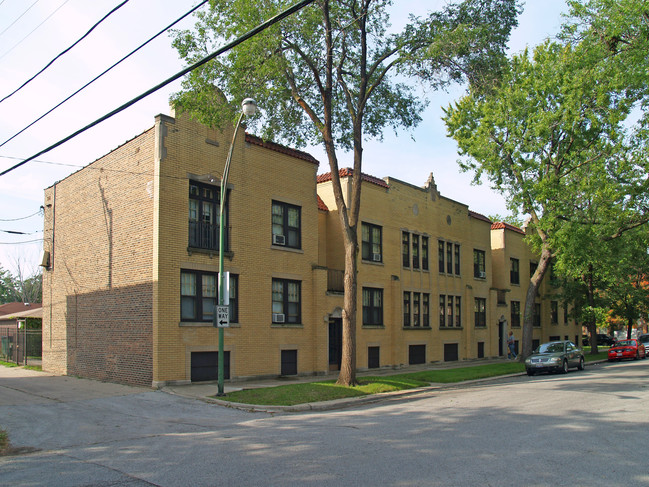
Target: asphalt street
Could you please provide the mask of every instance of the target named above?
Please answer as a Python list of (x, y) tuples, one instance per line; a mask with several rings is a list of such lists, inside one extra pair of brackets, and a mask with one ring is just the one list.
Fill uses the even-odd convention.
[(13, 446), (25, 449), (19, 454), (0, 458), (0, 486), (238, 486), (344, 485), (435, 486), (648, 486), (647, 445), (649, 390), (649, 360), (640, 361), (588, 366), (585, 371), (562, 375), (520, 376), (426, 391), (414, 396), (391, 398), (371, 404), (361, 404), (338, 410), (290, 413), (249, 412), (167, 393), (31, 372), (0, 373), (0, 426), (9, 433)]

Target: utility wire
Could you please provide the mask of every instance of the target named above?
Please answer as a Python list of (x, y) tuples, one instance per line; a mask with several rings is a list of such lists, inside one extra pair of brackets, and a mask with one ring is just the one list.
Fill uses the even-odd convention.
[(80, 92), (132, 55), (152, 41), (199, 8), (209, 1), (205, 0), (190, 10), (146, 41), (138, 47), (122, 58), (100, 74), (63, 100), (35, 120), (15, 134), (0, 144), (0, 148), (32, 126)]
[(304, 0), (294, 5), (253, 29), (209, 55), (205, 57), (133, 99), (61, 140), (0, 173), (0, 177), (6, 174), (49, 151), (63, 144), (71, 139), (129, 107), (144, 98), (220, 55), (226, 52), (278, 22), (300, 10), (315, 0)]
[(34, 6), (40, 0), (35, 0), (25, 11), (0, 33), (1, 36), (3, 34), (8, 30)]
[(40, 210), (30, 215), (24, 217), (9, 219), (0, 219), (1, 222), (6, 222), (17, 221), (26, 219), (30, 218), (34, 216), (42, 213), (42, 211), (43, 210), (39, 209)]
[[(66, 0), (58, 7), (30, 32), (3, 54), (0, 56), (0, 60), (10, 53), (26, 39), (38, 29), (70, 0)], [(0, 7), (2, 4), (0, 2)]]
[(0, 104), (1, 103), (16, 93), (43, 72), (50, 66), (58, 59), (63, 55), (69, 51), (85, 38), (100, 24), (113, 13), (126, 4), (130, 0), (125, 0), (114, 8), (101, 19), (96, 23), (80, 38), (50, 61), (48, 64), (33, 76), (26, 81), (19, 87), (11, 93), (0, 100)]

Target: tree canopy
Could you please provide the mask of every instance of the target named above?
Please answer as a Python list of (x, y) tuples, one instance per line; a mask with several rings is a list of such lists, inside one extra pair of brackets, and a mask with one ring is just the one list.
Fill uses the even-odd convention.
[(463, 159), (459, 161), (462, 169), (473, 172), (477, 181), (484, 175), (496, 190), (503, 194), (510, 209), (516, 214), (528, 214), (537, 237), (532, 240), (540, 254), (540, 262), (528, 288), (523, 331), (523, 358), (531, 353), (532, 308), (536, 291), (552, 259), (572, 259), (569, 249), (591, 249), (646, 223), (649, 215), (646, 140), (646, 115), (641, 115), (635, 124), (634, 117), (647, 103), (646, 49), (647, 41), (647, 2), (591, 0), (583, 2), (571, 1), (572, 17), (566, 25), (562, 42), (546, 42), (529, 51), (513, 55), (496, 85), (488, 92), (472, 92), (447, 109), (444, 117), (449, 135), (457, 141)]
[[(343, 353), (339, 383), (348, 385), (355, 382), (355, 340), (357, 293), (358, 219), (360, 203), (363, 142), (369, 138), (381, 139), (384, 129), (410, 129), (419, 123), (421, 106), (425, 102), (406, 81), (415, 76), (435, 89), (460, 80), (467, 80), (477, 92), (490, 85), (498, 77), (510, 31), (515, 26), (518, 7), (516, 0), (466, 0), (446, 7), (423, 18), (412, 17), (403, 31), (394, 33), (389, 30), (388, 0), (317, 0), (288, 19), (275, 25), (219, 58), (191, 72), (183, 84), (183, 90), (175, 96), (175, 102), (205, 124), (217, 127), (235, 119), (239, 101), (246, 97), (257, 98), (264, 113), (249, 127), (257, 127), (262, 137), (300, 147), (306, 144), (323, 144), (328, 158), (345, 248), (345, 267), (343, 321)], [(214, 0), (208, 11), (200, 14), (193, 31), (176, 32), (174, 44), (182, 58), (190, 62), (213, 51), (219, 43), (234, 38), (283, 9), (288, 2), (277, 0), (263, 0), (253, 3), (242, 0)], [(338, 151), (353, 152), (352, 194), (347, 201), (339, 183)]]

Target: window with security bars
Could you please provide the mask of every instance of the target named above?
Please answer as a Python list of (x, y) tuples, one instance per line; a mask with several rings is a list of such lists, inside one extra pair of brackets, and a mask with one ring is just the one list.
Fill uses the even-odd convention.
[(474, 303), (475, 325), (477, 327), (486, 327), (486, 298), (475, 298)]
[[(188, 247), (193, 248), (211, 250), (219, 250), (219, 233), (220, 191), (220, 187), (190, 181), (189, 188), (189, 212), (188, 216), (189, 226), (189, 236)], [(228, 251), (228, 206), (227, 201), (224, 208), (225, 226), (224, 241), (225, 250)]]

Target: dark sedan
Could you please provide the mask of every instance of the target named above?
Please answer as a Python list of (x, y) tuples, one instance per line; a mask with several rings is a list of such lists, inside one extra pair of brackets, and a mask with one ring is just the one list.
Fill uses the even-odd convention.
[(531, 376), (538, 372), (558, 372), (567, 373), (570, 367), (575, 367), (580, 370), (584, 370), (584, 356), (582, 351), (572, 341), (555, 341), (542, 344), (525, 360), (526, 372)]

